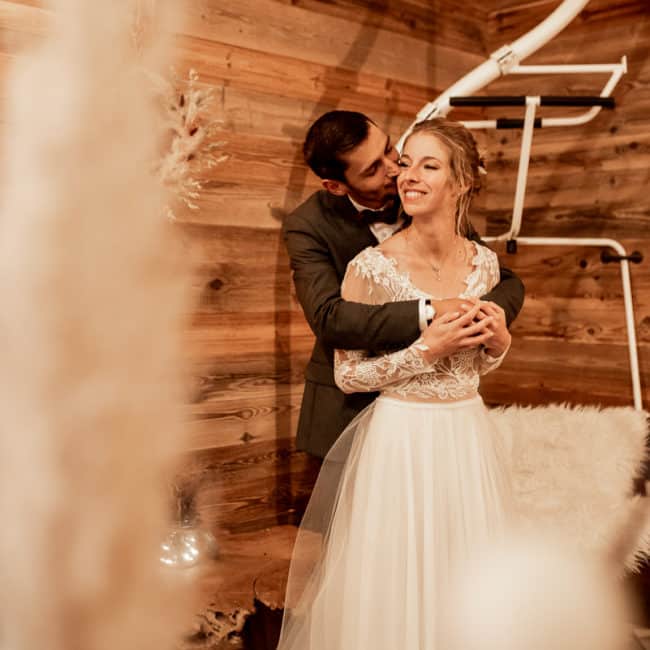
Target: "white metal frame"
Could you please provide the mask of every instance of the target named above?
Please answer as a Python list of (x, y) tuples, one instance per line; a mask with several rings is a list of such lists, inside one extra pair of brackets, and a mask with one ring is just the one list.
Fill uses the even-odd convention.
[[(414, 121), (398, 141), (397, 148), (401, 151), (404, 141), (416, 123), (422, 120), (447, 115), (452, 108), (450, 98), (471, 95), (502, 75), (511, 74), (611, 74), (601, 92), (600, 97), (609, 97), (627, 69), (626, 57), (616, 64), (558, 65), (519, 65), (521, 61), (547, 43), (571, 22), (590, 0), (565, 0), (559, 7), (535, 28), (510, 45), (504, 46), (490, 55), (488, 59), (462, 78), (421, 110)], [(484, 237), (484, 241), (499, 241), (516, 240), (517, 244), (545, 246), (581, 246), (610, 247), (625, 259), (628, 255), (621, 243), (615, 240), (603, 238), (518, 237), (521, 225), (536, 112), (540, 104), (540, 96), (526, 97), (526, 104), (518, 173), (511, 226), (507, 232), (495, 237)], [(620, 261), (621, 269), (634, 408), (643, 409), (629, 266), (628, 259)], [(553, 118), (543, 118), (542, 127), (576, 126), (590, 122), (602, 109), (599, 105), (577, 116)], [(497, 128), (497, 120), (463, 121), (468, 128)]]
[(519, 66), (520, 62), (535, 52), (547, 43), (568, 25), (580, 12), (588, 4), (589, 0), (565, 0), (544, 21), (510, 45), (506, 45), (492, 53), (488, 59), (467, 74), (431, 102), (424, 106), (417, 115), (414, 121), (400, 139), (397, 146), (400, 151), (404, 140), (416, 123), (425, 119), (445, 116), (451, 109), (449, 102), (450, 97), (471, 95), (501, 76), (508, 74)]
[[(629, 357), (633, 399), (634, 407), (640, 411), (643, 407), (638, 356), (634, 314), (631, 287), (629, 264), (628, 260), (624, 259), (620, 261), (622, 280), (626, 326), (628, 341), (628, 353)], [(516, 237), (517, 244), (544, 246), (564, 246), (609, 247), (615, 250), (617, 254), (624, 257), (628, 255), (624, 247), (616, 240), (604, 238), (564, 238), (542, 237)], [(503, 235), (498, 237), (483, 237), (483, 241), (499, 241), (503, 239)]]
[[(552, 65), (518, 65), (509, 70), (508, 74), (587, 74), (610, 73), (610, 77), (600, 93), (600, 97), (610, 97), (614, 89), (623, 75), (627, 72), (627, 58), (623, 56), (620, 62), (615, 64)], [(595, 106), (578, 116), (549, 118), (543, 118), (543, 127), (564, 126), (578, 126), (586, 123), (595, 118), (603, 108), (599, 106)], [(496, 128), (496, 120), (478, 120), (474, 121), (464, 121), (463, 124), (469, 128), (477, 129), (484, 128)], [(454, 107), (450, 106), (449, 111)]]
[[(568, 246), (609, 247), (614, 249), (618, 255), (627, 258), (628, 254), (621, 242), (606, 238), (583, 238), (519, 237), (523, 216), (523, 210), (536, 112), (541, 100), (536, 96), (526, 97), (526, 108), (522, 136), (519, 165), (511, 225), (508, 231), (500, 235), (492, 237), (483, 237), (484, 241), (501, 241), (516, 240), (517, 244), (544, 246)], [(643, 409), (632, 293), (631, 286), (629, 263), (627, 259), (621, 259), (621, 270), (628, 348), (634, 407), (639, 410)], [(625, 71), (626, 62), (624, 57), (619, 67), (613, 73), (601, 96), (607, 96)], [(582, 119), (579, 124), (590, 120), (601, 111), (600, 107), (595, 107), (577, 119)], [(481, 123), (463, 122), (469, 128), (496, 128), (496, 120), (494, 126)], [(549, 126), (571, 126), (570, 118), (560, 118)], [(550, 120), (544, 118), (543, 127), (548, 126)]]

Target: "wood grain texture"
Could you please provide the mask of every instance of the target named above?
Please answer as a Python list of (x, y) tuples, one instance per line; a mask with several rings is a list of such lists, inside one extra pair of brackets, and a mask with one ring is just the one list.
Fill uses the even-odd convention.
[[(320, 185), (303, 164), (300, 147), (308, 125), (323, 112), (337, 107), (364, 111), (396, 138), (420, 108), (493, 51), (526, 32), (559, 5), (561, 0), (471, 0), (460, 5), (456, 0), (244, 0), (183, 0), (179, 5), (183, 20), (174, 36), (174, 65), (182, 77), (192, 68), (215, 93), (211, 116), (224, 121), (221, 135), (229, 160), (199, 177), (204, 184), (197, 210), (179, 210), (177, 229), (195, 269), (192, 288), (196, 307), (188, 317), (185, 352), (193, 370), (188, 389), (187, 467), (204, 477), (198, 505), (204, 523), (217, 534), (223, 551), (218, 569), (204, 579), (206, 606), (190, 647), (215, 647), (226, 638), (230, 647), (242, 647), (236, 633), (258, 598), (272, 607), (280, 605), (293, 531), (281, 525), (299, 520), (318, 468), (315, 462), (295, 449), (293, 439), (302, 391), (303, 372), (314, 339), (296, 301), (280, 230), (284, 217)], [(647, 406), (650, 395), (650, 152), (650, 4), (645, 0), (594, 0), (561, 35), (529, 59), (528, 63), (615, 62), (626, 53), (630, 70), (616, 89), (617, 108), (582, 127), (535, 132), (522, 233), (526, 235), (615, 237), (646, 258), (631, 269), (643, 391)], [(616, 265), (602, 265), (599, 249), (523, 247), (512, 257), (497, 246), (503, 261), (521, 276), (528, 290), (525, 306), (513, 329), (513, 347), (502, 368), (484, 378), (482, 391), (487, 404), (545, 404), (549, 402), (625, 405), (632, 403), (620, 275)], [(486, 189), (474, 207), (473, 223), (495, 235), (509, 225), (521, 134), (509, 130), (481, 135), (489, 167)], [(0, 80), (16, 57), (47, 34), (51, 17), (40, 0), (0, 0)], [(495, 81), (485, 92), (508, 94), (597, 94), (605, 78), (581, 75), (529, 79), (511, 76)], [(519, 116), (518, 110), (453, 111), (454, 118)], [(0, 92), (0, 125), (7, 126), (5, 89)], [(567, 112), (545, 109), (541, 115), (556, 116)]]
[[(333, 16), (374, 27), (379, 27), (393, 32), (412, 36), (424, 41), (434, 41), (464, 51), (481, 53), (483, 49), (484, 22), (487, 15), (484, 11), (484, 5), (479, 2), (464, 2), (464, 11), (461, 15), (457, 11), (457, 3), (452, 0), (422, 0), (415, 2), (392, 0), (336, 0), (324, 2), (320, 0), (279, 0), (284, 4), (298, 6), (316, 13)], [(448, 18), (454, 16), (453, 21)]]
[[(632, 395), (627, 346), (622, 344), (597, 344), (569, 342), (562, 339), (543, 339), (521, 338), (514, 343), (506, 361), (499, 371), (487, 376), (482, 385), (482, 393), (487, 404), (542, 404), (562, 402), (577, 404), (628, 406), (632, 405)], [(650, 355), (647, 345), (638, 347), (642, 370), (642, 385), (647, 388), (650, 378), (648, 371)]]
[(204, 525), (219, 537), (224, 534), (251, 531), (261, 528), (289, 523), (294, 525), (298, 523), (320, 464), (303, 452), (296, 451), (291, 438), (277, 440), (253, 441), (196, 451), (191, 454), (191, 471), (202, 478), (198, 501), (198, 509)]
[[(192, 445), (212, 478), (202, 504), (203, 517), (216, 528), (235, 534), (274, 522), (298, 517), (316, 469), (292, 449), (290, 436), (296, 423), (302, 373), (312, 338), (293, 296), (278, 231), (283, 217), (317, 184), (301, 167), (299, 148), (303, 126), (323, 111), (339, 105), (370, 112), (387, 130), (398, 133), (421, 105), (442, 88), (428, 88), (403, 74), (388, 82), (372, 64), (353, 72), (346, 61), (336, 67), (288, 50), (260, 53), (249, 43), (205, 44), (194, 37), (182, 36), (184, 61), (209, 50), (216, 56), (201, 71), (211, 83), (224, 84), (221, 107), (232, 139), (233, 159), (207, 179), (203, 212), (186, 216), (193, 258), (198, 261), (196, 288), (199, 298), (190, 347), (199, 379), (192, 406)], [(523, 231), (526, 235), (615, 236), (630, 250), (642, 250), (647, 258), (650, 207), (648, 199), (650, 70), (646, 62), (647, 30), (643, 8), (635, 2), (595, 3), (603, 10), (581, 18), (568, 32), (563, 44), (544, 49), (537, 61), (617, 61), (624, 52), (630, 55), (630, 72), (617, 91), (618, 108), (581, 129), (536, 132)], [(527, 302), (513, 329), (513, 349), (501, 369), (485, 378), (482, 391), (487, 404), (570, 402), (580, 404), (631, 404), (631, 392), (619, 269), (601, 264), (600, 251), (592, 248), (521, 248), (515, 257), (500, 251), (504, 262), (516, 270), (527, 285)], [(473, 220), (494, 234), (506, 229), (512, 204), (520, 135), (512, 131), (484, 136), (490, 171), (486, 191), (476, 206)], [(559, 3), (523, 3), (508, 13), (509, 3), (495, 0), (481, 7), (500, 11), (482, 31), (488, 52), (519, 34)], [(650, 279), (646, 264), (631, 267), (644, 396), (650, 396)], [(355, 14), (356, 0), (295, 1), (299, 9), (349, 22), (359, 30), (364, 23), (364, 12)], [(535, 92), (570, 94), (598, 92), (600, 79), (561, 77), (535, 84)], [(257, 583), (270, 602), (276, 602), (274, 588), (282, 586), (287, 566), (280, 559), (271, 567), (267, 558), (256, 562)], [(413, 37), (421, 29), (416, 17), (412, 32), (395, 23), (399, 15), (391, 2), (384, 13), (364, 25)], [(522, 79), (506, 78), (493, 85), (496, 93), (530, 92)], [(444, 34), (448, 45), (458, 38), (450, 27)], [(586, 57), (588, 44), (598, 41), (598, 51)], [(252, 258), (246, 264), (236, 256), (244, 250)], [(471, 112), (457, 112), (454, 117), (471, 117)], [(457, 12), (446, 6), (447, 20)], [(284, 554), (292, 543), (284, 539)]]
[[(225, 7), (213, 0), (186, 0), (183, 5), (183, 25), (182, 32), (205, 41), (214, 41), (235, 46), (252, 48), (269, 54), (285, 56), (355, 71), (369, 72), (388, 78), (398, 78), (412, 84), (445, 87), (480, 62), (481, 55), (447, 46), (438, 42), (433, 43), (398, 32), (386, 30), (361, 18), (358, 23), (336, 16), (319, 13), (293, 5), (270, 0), (241, 0)], [(358, 6), (357, 10), (362, 16), (367, 10)]]
[(378, 113), (403, 113), (411, 116), (437, 93), (439, 86), (408, 83), (399, 77), (394, 78), (363, 71), (356, 71), (341, 67), (330, 67), (317, 61), (308, 61), (278, 54), (270, 54), (247, 48), (206, 41), (189, 36), (177, 35), (176, 40), (176, 60), (179, 71), (195, 68), (202, 81), (216, 85), (225, 85), (255, 92), (263, 92), (271, 96), (308, 100), (315, 104), (315, 113), (305, 114), (301, 138), (307, 125), (321, 113), (338, 106), (356, 110), (363, 110), (374, 115)]
[[(183, 210), (179, 218), (189, 257), (195, 261), (196, 308), (188, 334), (188, 352), (196, 369), (192, 403), (189, 407), (191, 446), (197, 454), (242, 455), (243, 470), (228, 476), (233, 491), (224, 495), (215, 485), (206, 516), (215, 522), (221, 512), (224, 524), (234, 531), (267, 525), (287, 509), (272, 497), (251, 496), (273, 489), (272, 476), (300, 480), (300, 464), (287, 470), (273, 465), (279, 454), (290, 454), (302, 389), (302, 373), (314, 340), (295, 299), (286, 255), (278, 232), (284, 217), (320, 184), (303, 166), (301, 146), (307, 126), (324, 111), (340, 107), (368, 112), (379, 125), (397, 137), (411, 121), (413, 115), (446, 84), (477, 62), (482, 48), (476, 23), (467, 11), (464, 28), (424, 1), (363, 3), (345, 0), (332, 3), (265, 1), (239, 3), (226, 11), (219, 2), (185, 2), (186, 23), (175, 38), (178, 70), (196, 69), (202, 81), (215, 88), (213, 116), (223, 120), (228, 161), (201, 177), (204, 187), (198, 211)], [(229, 473), (221, 463), (219, 472)]]
[[(628, 33), (633, 33), (640, 17), (643, 18), (648, 13), (648, 6), (645, 0), (591, 0), (579, 15), (559, 36), (544, 47), (542, 51), (564, 51), (565, 55), (574, 53), (566, 50), (567, 40), (572, 38), (594, 42), (590, 37), (594, 30), (600, 27), (607, 27), (608, 31), (616, 23), (627, 26)], [(558, 0), (538, 0), (534, 2), (511, 0), (490, 0), (489, 4), (492, 8), (488, 13), (488, 33), (487, 42), (492, 48), (497, 41), (502, 44), (506, 42), (511, 42), (535, 26), (562, 3)], [(600, 56), (602, 52), (600, 44), (595, 55)]]
[[(215, 453), (214, 472), (230, 477), (226, 492), (214, 489), (205, 515), (216, 523), (221, 511), (225, 528), (250, 530), (291, 515), (291, 488), (279, 488), (275, 480), (301, 483), (301, 465), (292, 444), (302, 388), (302, 374), (314, 339), (295, 299), (280, 230), (284, 217), (320, 185), (302, 163), (301, 144), (307, 127), (320, 113), (338, 106), (366, 112), (396, 138), (424, 104), (501, 45), (518, 37), (557, 7), (560, 0), (471, 0), (460, 13), (455, 0), (244, 0), (226, 5), (218, 0), (182, 0), (183, 19), (174, 38), (176, 68), (182, 76), (192, 67), (215, 92), (211, 117), (222, 119), (227, 161), (200, 177), (203, 187), (198, 210), (179, 210), (178, 230), (195, 268), (193, 286), (196, 308), (189, 319), (185, 349), (193, 369), (188, 408), (189, 449), (200, 459)], [(650, 8), (645, 0), (592, 0), (576, 21), (529, 62), (612, 62), (627, 54), (630, 70), (616, 90), (617, 108), (581, 128), (543, 130), (535, 133), (523, 229), (523, 235), (612, 236), (648, 256), (650, 148)], [(513, 329), (514, 349), (501, 370), (485, 380), (484, 394), (488, 402), (544, 402), (560, 399), (617, 404), (630, 402), (620, 279), (616, 266), (603, 266), (597, 249), (521, 249), (517, 255), (502, 257), (526, 281), (527, 302)], [(506, 230), (513, 200), (520, 134), (509, 130), (481, 135), (489, 166), (486, 191), (475, 206), (473, 222), (493, 234)], [(50, 17), (39, 0), (0, 1), (0, 79), (19, 53), (47, 33)], [(491, 84), (490, 93), (599, 93), (602, 77), (581, 76), (535, 80), (509, 76)], [(647, 261), (631, 268), (645, 397), (649, 397), (650, 279)], [(457, 119), (514, 114), (509, 110), (452, 112)], [(0, 93), (0, 122), (5, 124), (4, 93)], [(558, 115), (563, 111), (547, 110), (542, 115)]]
[[(644, 263), (630, 266), (643, 391), (646, 404), (650, 394), (650, 361), (648, 354), (650, 275), (648, 270), (650, 198), (646, 189), (650, 180), (649, 133), (650, 66), (647, 58), (650, 32), (650, 7), (645, 1), (627, 0), (612, 1), (592, 0), (585, 11), (559, 36), (525, 62), (530, 63), (615, 62), (627, 54), (629, 71), (615, 91), (616, 110), (602, 112), (591, 122), (581, 127), (544, 129), (535, 132), (521, 234), (530, 236), (611, 237), (620, 240), (628, 251), (638, 250), (645, 255)], [(494, 403), (511, 398), (523, 403), (567, 400), (576, 403), (631, 404), (629, 368), (620, 274), (617, 265), (602, 265), (599, 248), (536, 248), (522, 246), (516, 256), (507, 256), (507, 262), (519, 272), (527, 287), (527, 301), (513, 329), (514, 349), (503, 369), (484, 382), (484, 394)], [(491, 132), (488, 148), (489, 174), (485, 200), (481, 207), (491, 234), (504, 232), (509, 225), (519, 154), (519, 132)], [(518, 37), (553, 10), (559, 2), (497, 2), (489, 15), (487, 42), (491, 50)], [(599, 94), (605, 76), (561, 76), (540, 79), (515, 76), (500, 79), (488, 89), (496, 94)], [(540, 114), (552, 116), (566, 112), (545, 110)], [(509, 382), (517, 388), (514, 394), (506, 389)], [(497, 117), (496, 108), (487, 112)]]

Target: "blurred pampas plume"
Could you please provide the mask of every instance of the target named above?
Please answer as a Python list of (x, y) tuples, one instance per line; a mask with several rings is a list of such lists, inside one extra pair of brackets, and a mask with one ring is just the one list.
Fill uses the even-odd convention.
[[(188, 308), (188, 277), (168, 223), (159, 215), (166, 198), (152, 169), (159, 153), (162, 123), (140, 72), (143, 65), (152, 70), (167, 69), (166, 44), (157, 35), (169, 31), (161, 28), (133, 47), (133, 17), (138, 15), (138, 0), (59, 0), (51, 4), (51, 30), (38, 49), (19, 58), (9, 75), (2, 156), (0, 223), (0, 358), (0, 413), (3, 425), (0, 446), (0, 576), (0, 625), (3, 647), (24, 650), (47, 646), (48, 650), (136, 648), (158, 650), (173, 646), (190, 600), (181, 585), (159, 564), (159, 544), (168, 528), (166, 479), (173, 474), (177, 448), (181, 445), (185, 371), (180, 360), (180, 334)], [(163, 18), (161, 2), (156, 15), (159, 26)]]
[(630, 629), (625, 625), (629, 615), (621, 590), (622, 586), (614, 567), (591, 556), (575, 552), (571, 544), (560, 538), (514, 535), (506, 542), (477, 554), (477, 560), (469, 566), (448, 600), (449, 614), (446, 620), (448, 627), (444, 647), (451, 650), (628, 650)]

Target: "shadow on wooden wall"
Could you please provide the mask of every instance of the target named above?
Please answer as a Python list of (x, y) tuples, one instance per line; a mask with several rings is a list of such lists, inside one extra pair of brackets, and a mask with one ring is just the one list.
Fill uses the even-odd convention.
[[(319, 468), (320, 463), (303, 452), (295, 452), (293, 439), (294, 433), (289, 411), (277, 408), (275, 421), (277, 465), (275, 469), (275, 507), (277, 524), (298, 524), (303, 512)], [(372, 4), (372, 9), (366, 9), (366, 16), (352, 45), (337, 67), (328, 69), (322, 82), (324, 90), (306, 121), (308, 126), (326, 111), (341, 107), (341, 96), (337, 91), (339, 73), (353, 68), (371, 50), (377, 36), (377, 31), (381, 26), (381, 19), (389, 4), (389, 0), (381, 0)], [(276, 262), (275, 303), (275, 373), (277, 378), (292, 376), (292, 366), (296, 361), (291, 349), (291, 337), (287, 335), (287, 314), (290, 318), (293, 284), (286, 254), (283, 248), (278, 254)], [(304, 192), (306, 178), (310, 172), (304, 163), (301, 147), (296, 147), (288, 188), (300, 187)], [(302, 143), (307, 131), (296, 133), (292, 125), (288, 124), (285, 131), (293, 140)], [(280, 218), (284, 219), (292, 208), (286, 194)], [(278, 404), (282, 403), (283, 396), (277, 390), (276, 399)], [(351, 82), (355, 84), (357, 75), (352, 74)]]

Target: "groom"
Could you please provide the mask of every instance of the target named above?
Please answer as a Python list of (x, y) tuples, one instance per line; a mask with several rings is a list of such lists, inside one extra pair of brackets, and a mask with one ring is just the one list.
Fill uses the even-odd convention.
[[(297, 448), (322, 458), (355, 415), (376, 398), (377, 393), (345, 394), (335, 386), (333, 371), (333, 352), (334, 348), (378, 351), (404, 348), (415, 341), (436, 315), (451, 311), (460, 311), (460, 299), (438, 301), (418, 300), (371, 305), (343, 301), (340, 295), (340, 287), (348, 262), (366, 247), (376, 245), (394, 233), (403, 224), (396, 215), (399, 205), (396, 184), (398, 154), (387, 135), (369, 118), (361, 113), (337, 110), (324, 114), (309, 128), (303, 147), (305, 161), (321, 180), (324, 189), (313, 194), (288, 217), (283, 226), (283, 233), (290, 259), (296, 293), (316, 340), (305, 374), (306, 379), (297, 432)], [(492, 301), (503, 309), (504, 316), (494, 335), (501, 336), (520, 311), (524, 296), (524, 285), (510, 270), (501, 267), (501, 283), (481, 299)], [(471, 238), (479, 240), (474, 231)]]

